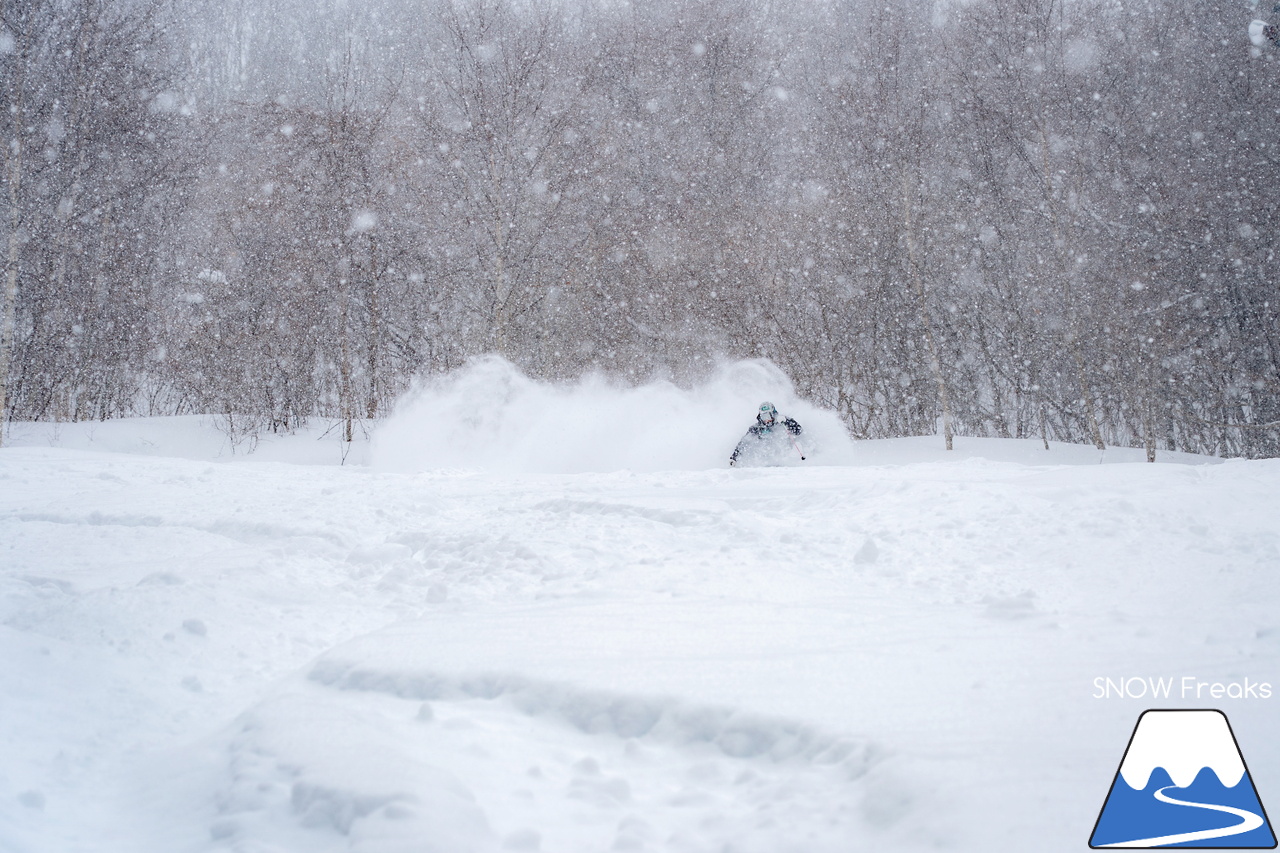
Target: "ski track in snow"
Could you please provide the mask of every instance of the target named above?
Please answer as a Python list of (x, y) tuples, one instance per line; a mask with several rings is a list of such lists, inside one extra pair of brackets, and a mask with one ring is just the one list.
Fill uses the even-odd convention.
[[(935, 461), (924, 440), (876, 444), (893, 463), (860, 467), (567, 474), (398, 473), (253, 461), (237, 464), (29, 447), (0, 451), (0, 620), (3, 762), (0, 768), (0, 849), (20, 853), (52, 851), (588, 851), (1065, 850), (1083, 847), (1139, 704), (1092, 700), (1095, 676), (1192, 674), (1207, 680), (1276, 679), (1280, 462), (1203, 465), (1027, 465), (1025, 443), (990, 443), (958, 461)], [(1248, 759), (1262, 780), (1280, 766), (1280, 747), (1256, 744)], [(1237, 727), (1269, 708), (1265, 702), (1229, 708)]]

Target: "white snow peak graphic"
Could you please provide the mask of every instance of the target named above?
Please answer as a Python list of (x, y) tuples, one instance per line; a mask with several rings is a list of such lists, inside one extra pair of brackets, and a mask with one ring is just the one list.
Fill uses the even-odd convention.
[(1174, 846), (1196, 848), (1272, 849), (1278, 845), (1225, 714), (1216, 710), (1150, 710), (1141, 714), (1090, 839), (1090, 848), (1157, 848)]
[(1164, 767), (1177, 787), (1189, 787), (1201, 770), (1206, 767), (1214, 771), (1224, 786), (1235, 787), (1245, 772), (1244, 764), (1225, 717), (1220, 711), (1149, 711), (1142, 714), (1119, 771), (1130, 787), (1140, 790), (1147, 786), (1151, 773), (1158, 767)]

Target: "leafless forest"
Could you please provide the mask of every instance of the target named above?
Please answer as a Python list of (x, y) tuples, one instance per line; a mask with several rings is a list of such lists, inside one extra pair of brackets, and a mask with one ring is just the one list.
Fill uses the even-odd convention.
[(498, 352), (535, 377), (566, 380), (593, 369), (632, 383), (659, 377), (693, 383), (721, 358), (767, 357), (786, 370), (804, 395), (839, 412), (856, 438), (950, 431), (1255, 456), (1280, 456), (1280, 54), (1250, 45), (1248, 3), (1171, 0), (643, 0), (0, 0), (0, 115), (4, 144), (5, 337), (0, 352), (5, 418), (74, 420), (204, 412), (234, 415), (247, 430), (286, 430), (319, 416), (353, 422), (380, 417), (414, 378), (453, 369), (480, 353)]

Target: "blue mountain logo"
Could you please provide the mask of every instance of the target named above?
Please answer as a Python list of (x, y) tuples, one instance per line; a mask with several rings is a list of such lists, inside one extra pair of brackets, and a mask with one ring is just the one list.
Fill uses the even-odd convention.
[(1186, 848), (1274, 849), (1278, 844), (1226, 716), (1218, 710), (1149, 710), (1141, 714), (1091, 836), (1089, 847), (1144, 849), (1173, 847)]

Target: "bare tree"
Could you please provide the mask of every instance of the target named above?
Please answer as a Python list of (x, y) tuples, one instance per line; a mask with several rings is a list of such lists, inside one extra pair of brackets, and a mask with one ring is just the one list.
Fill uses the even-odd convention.
[(131, 378), (148, 348), (145, 300), (157, 259), (155, 235), (173, 201), (164, 194), (178, 179), (171, 143), (179, 125), (171, 55), (164, 37), (164, 7), (159, 3), (110, 4), (104, 0), (51, 0), (5, 3), (2, 21), (16, 49), (0, 56), (6, 81), (2, 114), (8, 141), (6, 177), (6, 313), (9, 317), (8, 416), (73, 418), (108, 417), (132, 411), (136, 390)]
[(563, 279), (574, 240), (560, 233), (566, 222), (567, 203), (582, 176), (572, 167), (581, 133), (574, 128), (578, 98), (590, 84), (590, 63), (569, 50), (565, 8), (520, 6), (508, 0), (444, 3), (438, 11), (441, 42), (433, 48), (433, 90), (419, 99), (417, 115), (422, 127), (418, 153), (440, 202), (432, 212), (435, 230), (448, 241), (448, 265), (443, 270), (480, 333), (479, 345), (518, 360), (539, 336), (534, 319), (554, 282)]
[(1273, 128), (1280, 88), (1270, 84), (1280, 53), (1250, 51), (1241, 22), (1227, 8), (1020, 0), (942, 4), (927, 21), (906, 0), (781, 5), (754, 0), (551, 6), (508, 0), (432, 0), (373, 0), (356, 15), (339, 0), (321, 0), (309, 16), (285, 1), (258, 15), (248, 4), (182, 0), (186, 72), (181, 78), (160, 0), (0, 0), (5, 275), (0, 296), (0, 419), (109, 417), (136, 412), (221, 411), (242, 430), (290, 429), (312, 415), (338, 417), (346, 439), (420, 372), (445, 370), (492, 350), (547, 378), (600, 369), (631, 378), (696, 376), (720, 355), (771, 357), (806, 395), (837, 410), (854, 435), (976, 434), (1060, 440), (1257, 455), (1280, 453), (1280, 326)]

